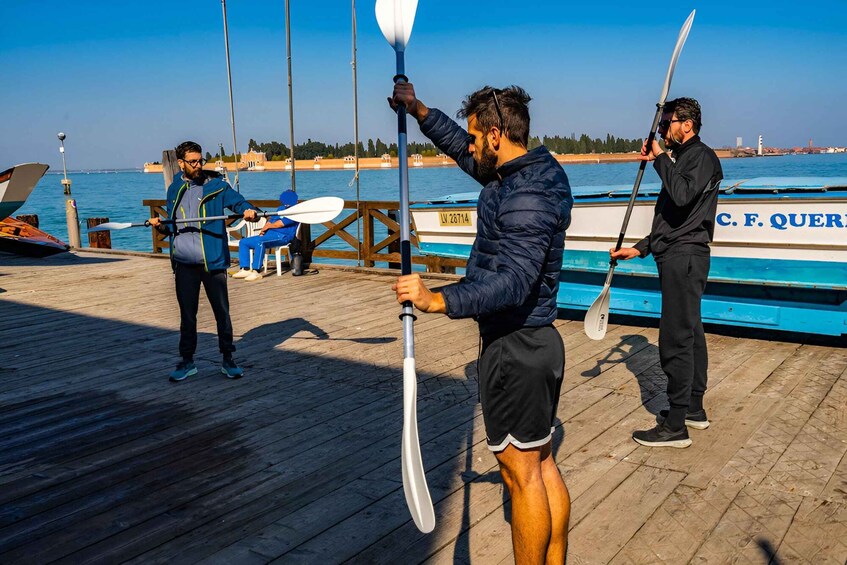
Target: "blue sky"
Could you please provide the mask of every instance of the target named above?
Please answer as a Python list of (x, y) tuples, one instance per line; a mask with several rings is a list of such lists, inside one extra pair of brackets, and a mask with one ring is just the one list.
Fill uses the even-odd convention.
[[(407, 71), (423, 101), (454, 114), (465, 94), (486, 84), (524, 86), (532, 96), (532, 135), (646, 136), (678, 31), (691, 8), (699, 11), (677, 67), (670, 95), (698, 97), (704, 109), (703, 139), (714, 146), (734, 145), (737, 135), (752, 146), (760, 133), (768, 146), (826, 145), (847, 145), (847, 3), (843, 0), (748, 2), (675, 2), (661, 10), (634, 2), (492, 1), (421, 0), (406, 58)], [(21, 162), (40, 161), (61, 168), (56, 132), (65, 131), (69, 168), (131, 168), (160, 158), (162, 149), (191, 138), (213, 152), (219, 141), (232, 150), (221, 7), (219, 0), (122, 2), (4, 2), (0, 57), (4, 78), (0, 96), (2, 168)], [(296, 141), (347, 142), (353, 139), (350, 2), (291, 0)], [(239, 148), (245, 150), (248, 139), (288, 141), (284, 2), (227, 1)], [(374, 1), (358, 1), (359, 138), (396, 139), (395, 120), (385, 104), (394, 71), (394, 54), (379, 32), (373, 13)], [(413, 125), (409, 137), (423, 139)]]

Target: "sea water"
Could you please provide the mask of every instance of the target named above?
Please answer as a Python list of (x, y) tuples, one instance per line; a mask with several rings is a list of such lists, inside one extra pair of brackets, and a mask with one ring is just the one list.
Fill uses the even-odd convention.
[[(164, 175), (129, 171), (69, 172), (72, 183), (72, 198), (76, 200), (80, 220), (83, 245), (88, 245), (84, 219), (92, 217), (107, 217), (114, 222), (142, 222), (149, 217), (149, 209), (141, 204), (144, 199), (165, 199)], [(847, 154), (816, 154), (750, 158), (723, 159), (724, 178), (737, 180), (757, 177), (796, 176), (847, 177)], [(38, 214), (41, 229), (63, 240), (67, 240), (65, 202), (68, 197), (63, 194), (60, 171), (48, 171), (25, 204), (16, 214)], [(410, 197), (412, 201), (424, 201), (451, 194), (479, 191), (480, 186), (456, 166), (431, 168), (409, 168)], [(337, 196), (349, 201), (356, 201), (356, 187), (353, 170), (305, 170), (296, 172), (296, 188), (301, 200), (324, 196)], [(637, 162), (624, 163), (563, 165), (574, 191), (591, 192), (591, 186), (608, 185), (632, 185), (639, 166)], [(276, 199), (281, 192), (291, 187), (290, 172), (239, 172), (240, 192), (249, 199)], [(360, 171), (359, 196), (361, 200), (398, 200), (398, 169), (369, 169)], [(113, 249), (152, 251), (151, 231), (145, 227), (111, 231)], [(329, 248), (353, 250), (338, 238), (333, 238), (323, 245)], [(648, 165), (642, 183), (659, 182), (652, 168)], [(314, 226), (313, 237), (323, 232), (322, 226)], [(354, 223), (348, 230), (355, 238), (357, 231)], [(234, 182), (234, 173), (229, 173), (230, 180)]]

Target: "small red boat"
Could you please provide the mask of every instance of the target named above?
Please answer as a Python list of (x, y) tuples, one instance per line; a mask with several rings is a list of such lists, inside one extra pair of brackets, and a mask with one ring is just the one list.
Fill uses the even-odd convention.
[(12, 213), (22, 206), (48, 168), (47, 164), (27, 163), (10, 168), (0, 173), (0, 218), (6, 217), (0, 221), (0, 252), (5, 252), (34, 257), (42, 257), (70, 250), (69, 246), (60, 240), (24, 222), (11, 217)]
[(15, 218), (10, 217), (0, 221), (0, 252), (6, 252), (33, 257), (44, 257), (69, 250), (69, 245), (55, 237)]

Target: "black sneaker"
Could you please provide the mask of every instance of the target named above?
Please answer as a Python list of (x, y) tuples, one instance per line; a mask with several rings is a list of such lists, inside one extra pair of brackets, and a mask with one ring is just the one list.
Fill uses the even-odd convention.
[[(685, 425), (690, 428), (701, 430), (707, 429), (710, 425), (708, 418), (704, 409), (694, 412), (686, 412), (685, 421)], [(668, 410), (661, 410), (657, 418), (657, 423), (662, 423), (668, 416)]]
[(692, 442), (688, 435), (686, 427), (679, 431), (675, 432), (664, 427), (663, 422), (652, 429), (633, 432), (632, 437), (639, 444), (651, 447), (667, 447), (684, 448), (690, 446)]
[(243, 371), (235, 362), (231, 357), (225, 357), (222, 361), (221, 368), (221, 372), (229, 378), (232, 379), (240, 379), (243, 375)]

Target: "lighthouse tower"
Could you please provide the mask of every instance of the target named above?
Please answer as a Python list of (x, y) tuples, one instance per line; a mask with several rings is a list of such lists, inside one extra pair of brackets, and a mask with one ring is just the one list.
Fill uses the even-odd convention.
[(763, 148), (762, 135), (759, 135), (758, 138), (757, 155), (759, 156), (763, 156)]

